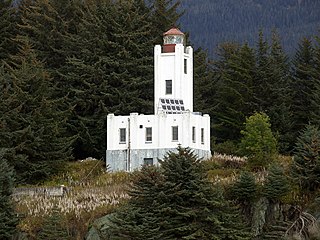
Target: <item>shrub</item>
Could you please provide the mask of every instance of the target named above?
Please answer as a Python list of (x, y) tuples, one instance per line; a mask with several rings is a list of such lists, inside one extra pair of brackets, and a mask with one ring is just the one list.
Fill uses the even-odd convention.
[(257, 169), (264, 168), (270, 163), (274, 160), (277, 153), (277, 142), (271, 131), (271, 125), (269, 122), (269, 117), (264, 113), (256, 113), (245, 120), (245, 129), (241, 131), (242, 137), (240, 145), (240, 152), (248, 157), (248, 164), (251, 169)]

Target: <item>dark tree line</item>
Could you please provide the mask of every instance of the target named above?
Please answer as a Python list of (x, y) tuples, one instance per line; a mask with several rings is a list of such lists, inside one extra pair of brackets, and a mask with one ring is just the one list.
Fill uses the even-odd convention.
[[(244, 126), (245, 118), (257, 112), (264, 112), (270, 117), (271, 127), (277, 138), (280, 152), (285, 153), (290, 153), (299, 133), (306, 125), (311, 124), (319, 125), (319, 88), (320, 84), (319, 73), (320, 51), (319, 38), (310, 39), (304, 38), (298, 46), (291, 62), (282, 48), (278, 34), (274, 31), (271, 41), (267, 41), (260, 31), (257, 43), (252, 47), (247, 44), (224, 43), (220, 45), (217, 59), (206, 64), (211, 76), (209, 81), (203, 77), (195, 78), (195, 91), (203, 101), (196, 102), (196, 110), (207, 112), (211, 115), (211, 126), (213, 141), (218, 144), (228, 141), (238, 142), (241, 136), (240, 132)], [(197, 74), (197, 68), (194, 73)]]
[[(1, 88), (0, 103), (0, 148), (6, 151), (9, 164), (13, 165), (18, 174), (18, 181), (36, 181), (55, 171), (62, 160), (92, 156), (100, 159), (104, 158), (106, 133), (105, 126), (107, 113), (126, 114), (133, 112), (153, 113), (153, 44), (161, 44), (162, 33), (178, 23), (182, 13), (180, 1), (166, 0), (144, 0), (116, 1), (111, 0), (39, 1), (22, 0), (18, 5), (12, 6), (12, 1), (1, 1), (0, 30), (0, 56), (1, 60), (0, 77)], [(214, 59), (209, 59), (206, 52), (201, 49), (195, 51), (194, 62), (195, 110), (211, 114), (211, 132), (213, 143), (218, 144), (230, 141), (238, 144), (246, 117), (256, 112), (265, 112), (270, 118), (272, 130), (276, 135), (281, 152), (290, 152), (299, 132), (308, 122), (317, 125), (319, 121), (319, 68), (320, 60), (319, 39), (307, 39), (302, 40), (292, 61), (287, 57), (277, 33), (273, 32), (269, 42), (260, 30), (255, 45), (231, 43), (222, 43), (218, 49), (218, 56)]]
[(161, 43), (162, 34), (177, 22), (182, 13), (178, 9), (181, 1), (163, 0), (146, 1), (141, 0), (119, 1), (108, 0), (68, 1), (51, 0), (47, 1), (35, 0), (37, 1), (23, 0), (14, 5), (11, 0), (0, 1), (0, 53), (1, 68), (0, 81), (1, 90), (0, 101), (0, 148), (5, 150), (9, 163), (14, 166), (19, 181), (24, 182), (37, 181), (44, 178), (59, 168), (59, 162), (68, 159), (92, 156), (100, 159), (104, 158), (106, 133), (105, 122), (108, 113), (125, 114), (132, 112), (152, 113), (153, 105), (153, 45)]

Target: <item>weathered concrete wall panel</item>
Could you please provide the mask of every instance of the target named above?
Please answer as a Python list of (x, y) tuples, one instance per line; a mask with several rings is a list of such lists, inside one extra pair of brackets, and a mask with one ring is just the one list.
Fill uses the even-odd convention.
[[(178, 150), (175, 148), (165, 148), (161, 149), (131, 149), (128, 157), (128, 150), (106, 150), (106, 160), (108, 167), (109, 171), (132, 171), (141, 167), (145, 163), (145, 159), (152, 159), (154, 165), (159, 165), (158, 159), (162, 159), (170, 151), (175, 152)], [(200, 158), (207, 159), (211, 157), (211, 152), (199, 149), (193, 149), (194, 153)]]

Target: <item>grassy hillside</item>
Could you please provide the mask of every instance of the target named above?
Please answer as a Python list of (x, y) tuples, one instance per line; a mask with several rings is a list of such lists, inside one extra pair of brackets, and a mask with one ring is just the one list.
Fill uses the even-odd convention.
[[(67, 163), (64, 170), (58, 175), (43, 184), (42, 187), (66, 185), (67, 189), (66, 194), (62, 197), (50, 197), (42, 195), (30, 196), (14, 196), (17, 213), (23, 218), (18, 227), (21, 231), (26, 233), (32, 239), (37, 239), (37, 235), (41, 228), (45, 220), (52, 212), (55, 207), (61, 214), (61, 220), (68, 230), (70, 235), (74, 237), (73, 239), (83, 239), (90, 224), (96, 219), (113, 211), (115, 207), (123, 200), (127, 198), (125, 191), (126, 186), (130, 179), (130, 174), (122, 172), (114, 173), (108, 173), (105, 169), (105, 165), (102, 161), (94, 160), (86, 161), (82, 161)], [(31, 188), (35, 186), (27, 186)]]

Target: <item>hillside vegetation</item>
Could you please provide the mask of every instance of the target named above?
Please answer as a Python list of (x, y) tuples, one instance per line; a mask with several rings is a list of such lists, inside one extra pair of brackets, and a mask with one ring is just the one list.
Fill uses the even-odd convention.
[(185, 9), (185, 13), (180, 20), (182, 29), (189, 32), (191, 41), (197, 46), (209, 50), (209, 55), (212, 56), (216, 53), (217, 46), (224, 42), (247, 42), (251, 45), (258, 41), (257, 32), (261, 29), (269, 38), (273, 29), (278, 31), (285, 49), (291, 56), (294, 54), (298, 42), (304, 37), (310, 37), (318, 34), (320, 27), (320, 2), (316, 0), (240, 0), (236, 1), (232, 0), (185, 0), (181, 2), (182, 9)]

